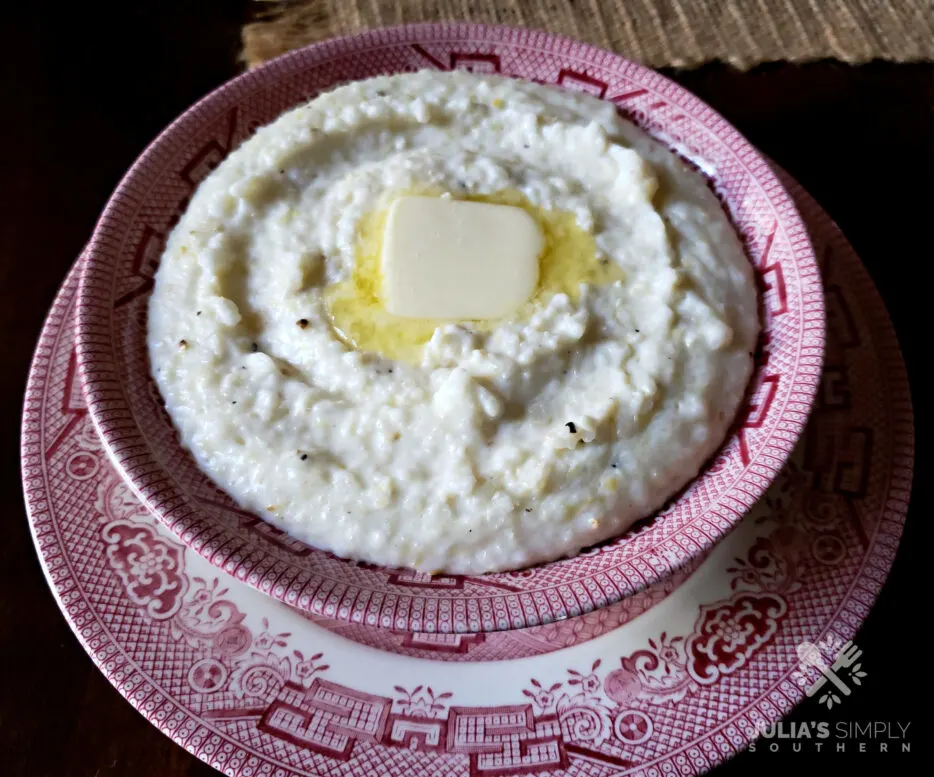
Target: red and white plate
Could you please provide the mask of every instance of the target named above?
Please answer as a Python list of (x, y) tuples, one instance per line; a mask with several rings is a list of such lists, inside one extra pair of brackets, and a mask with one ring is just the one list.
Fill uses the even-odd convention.
[(734, 531), (692, 572), (590, 615), (529, 629), (480, 634), (408, 634), (312, 617), (262, 594), (187, 549), (139, 502), (109, 462), (89, 417), (77, 379), (74, 334), (76, 274), (73, 270), (51, 312), (38, 347), (28, 386), (23, 425), (23, 480), (35, 542), (53, 592), (84, 647), (119, 691), (155, 725), (191, 752), (229, 775), (416, 777), (643, 774), (652, 776), (700, 774), (745, 747), (761, 728), (787, 713), (819, 676), (814, 653), (799, 664), (800, 646), (813, 642), (828, 660), (863, 621), (888, 572), (904, 522), (913, 461), (912, 416), (904, 366), (885, 309), (862, 265), (833, 223), (804, 193), (792, 187), (821, 256), (829, 324), (825, 378), (808, 431), (774, 485)]
[[(669, 79), (613, 54), (543, 32), (459, 24), (437, 24), (378, 30), (301, 49), (227, 83), (190, 109), (146, 150), (112, 196), (88, 247), (77, 306), (79, 366), (91, 416), (116, 465), (140, 497), (185, 545), (234, 577), (307, 612), (365, 625), (449, 633), (496, 630), (540, 625), (599, 609), (660, 581), (704, 553), (734, 527), (776, 477), (804, 427), (819, 382), (824, 344), (824, 310), (819, 271), (811, 243), (794, 203), (762, 157), (740, 134), (705, 104)], [(761, 287), (763, 334), (747, 402), (719, 458), (655, 519), (576, 557), (515, 572), (477, 576), (431, 576), (352, 563), (301, 543), (235, 505), (199, 469), (180, 444), (150, 375), (146, 343), (147, 299), (165, 239), (200, 180), (257, 127), (341, 81), (428, 67), (491, 71), (598, 94), (706, 172), (742, 236)]]

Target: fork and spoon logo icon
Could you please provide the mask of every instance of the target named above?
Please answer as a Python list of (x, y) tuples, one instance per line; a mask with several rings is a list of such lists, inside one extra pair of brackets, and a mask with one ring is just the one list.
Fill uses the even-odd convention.
[(809, 642), (804, 642), (798, 645), (797, 650), (800, 671), (804, 674), (810, 666), (816, 669), (822, 674), (805, 692), (810, 699), (820, 693), (819, 702), (825, 704), (830, 709), (841, 702), (843, 697), (850, 696), (852, 691), (851, 685), (859, 686), (866, 675), (859, 660), (863, 651), (850, 641), (843, 643), (832, 662), (824, 660), (824, 654), (833, 654), (834, 641), (823, 641), (820, 645)]

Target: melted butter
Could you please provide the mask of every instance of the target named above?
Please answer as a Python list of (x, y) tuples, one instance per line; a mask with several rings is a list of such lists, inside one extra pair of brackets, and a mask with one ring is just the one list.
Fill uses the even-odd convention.
[[(325, 293), (331, 326), (341, 340), (356, 350), (378, 353), (389, 358), (419, 363), (421, 350), (439, 326), (452, 321), (415, 319), (393, 316), (386, 311), (380, 299), (382, 281), (380, 258), (388, 208), (365, 215), (358, 226), (354, 271), (350, 278), (327, 288)], [(504, 191), (491, 195), (463, 195), (455, 199), (521, 207), (537, 221), (544, 238), (544, 247), (539, 258), (539, 279), (536, 291), (526, 304), (504, 319), (459, 322), (476, 331), (490, 331), (505, 321), (523, 320), (555, 294), (563, 293), (574, 301), (580, 296), (580, 284), (601, 286), (625, 279), (624, 273), (614, 261), (599, 258), (593, 235), (580, 227), (572, 213), (546, 210), (536, 207), (518, 191)], [(441, 192), (436, 190), (416, 194), (440, 196)]]

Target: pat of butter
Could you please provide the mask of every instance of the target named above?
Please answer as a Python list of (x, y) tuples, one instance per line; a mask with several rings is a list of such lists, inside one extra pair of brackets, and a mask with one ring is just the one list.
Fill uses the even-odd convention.
[(491, 319), (507, 315), (529, 299), (538, 284), (538, 258), (544, 247), (544, 239), (538, 224), (525, 210), (513, 206), (419, 196), (406, 196), (395, 200), (388, 213), (382, 247), (383, 302), (388, 313), (411, 318), (453, 319)]

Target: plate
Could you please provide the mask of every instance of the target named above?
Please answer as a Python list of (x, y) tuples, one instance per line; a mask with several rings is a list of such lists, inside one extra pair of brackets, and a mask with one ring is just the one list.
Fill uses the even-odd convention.
[[(69, 623), (99, 668), (132, 705), (181, 746), (229, 775), (416, 777), (602, 774), (689, 775), (702, 773), (740, 750), (814, 688), (822, 699), (820, 662), (830, 662), (863, 622), (888, 573), (903, 528), (913, 465), (912, 413), (905, 370), (888, 316), (867, 273), (834, 224), (802, 191), (793, 188), (822, 258), (829, 327), (825, 377), (808, 431), (772, 488), (685, 582), (654, 593), (650, 606), (606, 631), (592, 627), (600, 612), (535, 629), (473, 634), (428, 635), (417, 656), (410, 645), (347, 640), (352, 624), (321, 621), (264, 595), (217, 568), (184, 545), (136, 499), (109, 461), (91, 423), (76, 376), (74, 337), (76, 272), (65, 284), (46, 323), (31, 370), (23, 419), (23, 477), (33, 537), (49, 584)], [(559, 651), (529, 648), (536, 639)]]
[[(133, 167), (110, 200), (89, 246), (79, 294), (78, 358), (91, 416), (115, 463), (139, 496), (184, 543), (216, 566), (277, 599), (312, 613), (372, 626), (441, 633), (471, 632), (535, 626), (592, 611), (644, 589), (701, 555), (738, 523), (776, 476), (803, 429), (819, 380), (824, 341), (824, 314), (819, 272), (810, 240), (792, 200), (760, 155), (713, 110), (671, 81), (619, 57), (545, 33), (467, 25), (427, 25), (376, 31), (326, 42), (286, 56), (230, 82), (193, 107), (162, 134)], [(599, 94), (708, 173), (744, 239), (761, 284), (764, 332), (748, 400), (720, 456), (666, 510), (617, 539), (571, 558), (515, 572), (476, 576), (432, 576), (353, 563), (302, 544), (237, 506), (199, 470), (180, 444), (149, 373), (146, 339), (146, 304), (163, 243), (199, 181), (256, 128), (326, 88), (347, 80), (430, 67), (494, 71)]]

